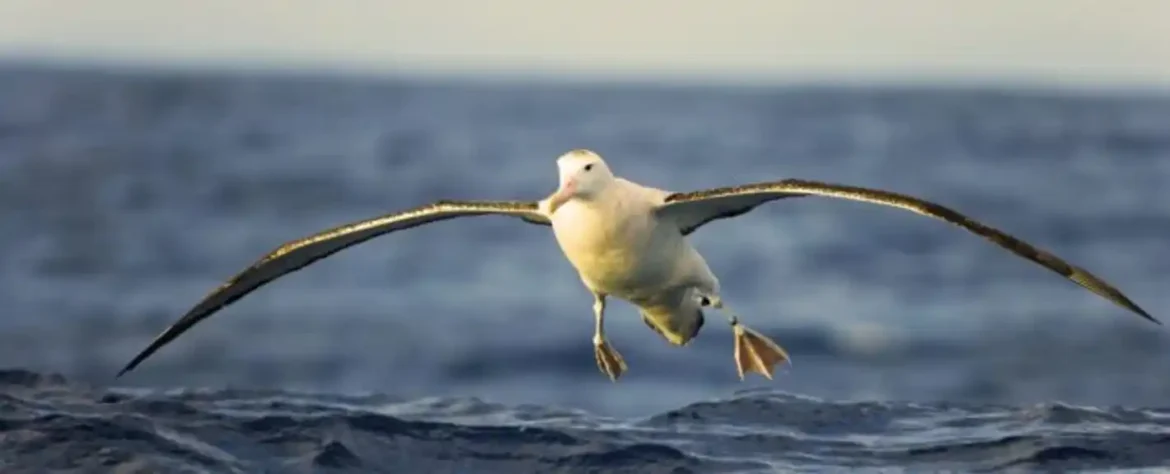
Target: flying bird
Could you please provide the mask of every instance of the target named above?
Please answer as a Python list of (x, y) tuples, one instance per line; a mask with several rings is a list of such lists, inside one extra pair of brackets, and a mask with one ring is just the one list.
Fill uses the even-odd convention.
[(671, 344), (684, 347), (698, 335), (704, 324), (704, 307), (719, 310), (727, 317), (734, 334), (734, 359), (740, 380), (753, 371), (771, 380), (776, 365), (790, 360), (789, 354), (772, 339), (746, 326), (721, 298), (720, 282), (686, 237), (711, 221), (743, 215), (764, 203), (794, 197), (823, 196), (894, 207), (946, 221), (982, 237), (1019, 256), (1036, 263), (1154, 323), (1162, 324), (1117, 289), (1088, 271), (1068, 263), (1054, 255), (942, 205), (895, 192), (807, 180), (789, 179), (679, 193), (647, 187), (616, 176), (601, 156), (590, 150), (576, 149), (558, 157), (559, 188), (541, 201), (460, 201), (442, 200), (415, 208), (341, 226), (281, 245), (217, 288), (166, 329), (118, 373), (118, 377), (132, 370), (156, 351), (214, 313), (269, 282), (344, 249), (385, 234), (458, 217), (490, 215), (510, 216), (535, 225), (550, 226), (561, 250), (593, 297), (595, 359), (600, 370), (614, 382), (628, 369), (625, 360), (607, 340), (604, 327), (607, 297), (621, 298), (636, 306), (644, 323)]

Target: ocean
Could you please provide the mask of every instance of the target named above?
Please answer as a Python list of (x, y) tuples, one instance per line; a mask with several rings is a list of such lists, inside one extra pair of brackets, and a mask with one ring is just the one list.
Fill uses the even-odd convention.
[(804, 85), (738, 87), (407, 79), (275, 73), (142, 71), (7, 64), (0, 71), (0, 472), (417, 473), (622, 472), (1162, 472), (1170, 463), (1170, 337), (1157, 327), (1041, 268), (950, 225), (897, 209), (826, 198), (787, 199), (703, 228), (690, 237), (721, 280), (725, 299), (748, 325), (775, 338), (794, 358), (771, 379), (736, 376), (730, 329), (716, 311), (693, 344), (675, 348), (645, 326), (629, 304), (610, 301), (606, 335), (630, 365), (616, 384), (599, 372), (592, 357), (592, 300), (546, 228), (499, 217), (457, 219), (396, 233), (353, 247), (268, 285), (216, 314), (119, 379), (116, 371), (215, 286), (282, 243), (329, 227), (442, 199), (541, 199), (556, 187), (555, 157), (575, 147), (596, 150), (620, 176), (675, 192), (782, 178), (800, 178), (887, 189), (936, 201), (1056, 253), (1112, 282), (1156, 317), (1170, 320), (1170, 96), (1146, 92), (1047, 91), (1033, 88)]

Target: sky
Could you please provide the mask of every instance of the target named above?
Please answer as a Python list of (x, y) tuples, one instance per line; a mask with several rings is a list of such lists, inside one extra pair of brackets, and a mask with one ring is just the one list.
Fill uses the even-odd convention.
[(1170, 85), (1170, 1), (1154, 0), (634, 0), (331, 0), (0, 0), (0, 56), (28, 58), (80, 58), (90, 62), (115, 59), (151, 63), (306, 67), (312, 69), (350, 69), (404, 73), (538, 73), (573, 77), (594, 76), (718, 77), (768, 81), (806, 78), (1012, 80), (1066, 83)]

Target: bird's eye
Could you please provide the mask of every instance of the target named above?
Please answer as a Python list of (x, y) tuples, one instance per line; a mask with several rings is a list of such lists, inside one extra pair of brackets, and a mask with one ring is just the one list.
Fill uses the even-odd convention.
[(584, 168), (585, 171), (591, 171), (594, 165), (592, 164), (587, 164)]

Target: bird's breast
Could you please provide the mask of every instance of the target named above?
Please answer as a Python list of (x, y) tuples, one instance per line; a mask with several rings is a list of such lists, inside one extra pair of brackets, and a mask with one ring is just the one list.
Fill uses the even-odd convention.
[(669, 257), (681, 238), (668, 235), (659, 227), (651, 213), (630, 209), (601, 209), (572, 202), (559, 209), (552, 225), (557, 240), (565, 255), (580, 274), (585, 283), (594, 289), (624, 297), (659, 286), (671, 277), (674, 261)]

